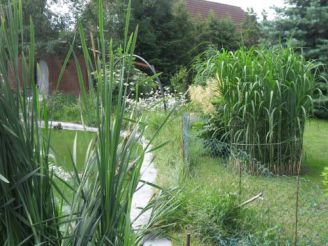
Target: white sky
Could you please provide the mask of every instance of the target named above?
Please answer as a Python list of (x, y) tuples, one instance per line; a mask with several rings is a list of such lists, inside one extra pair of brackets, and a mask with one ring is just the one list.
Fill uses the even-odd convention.
[(254, 10), (257, 14), (260, 19), (262, 16), (261, 14), (263, 10), (266, 10), (268, 14), (268, 18), (270, 19), (274, 18), (274, 11), (269, 8), (272, 6), (283, 7), (284, 5), (284, 0), (209, 0), (215, 2), (216, 2), (233, 5), (241, 7), (242, 9), (246, 11), (248, 7), (249, 8), (253, 8)]

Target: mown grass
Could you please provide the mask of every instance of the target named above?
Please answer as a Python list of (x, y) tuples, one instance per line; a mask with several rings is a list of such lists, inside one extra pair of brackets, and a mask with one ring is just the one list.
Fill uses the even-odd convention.
[(304, 146), (305, 150), (303, 170), (303, 174), (311, 180), (321, 184), (322, 180), (321, 174), (324, 168), (328, 166), (328, 122), (323, 120), (311, 120), (307, 122), (305, 131), (304, 136)]
[[(231, 193), (239, 195), (239, 173), (224, 165), (223, 161), (208, 156), (202, 145), (202, 140), (198, 138), (195, 130), (191, 131), (190, 147), (191, 173), (184, 179), (182, 173), (184, 163), (182, 157), (182, 128), (181, 115), (176, 114), (162, 130), (156, 142), (158, 144), (169, 141), (167, 145), (155, 152), (155, 162), (159, 172), (158, 183), (163, 186), (168, 187), (180, 186), (185, 188), (188, 201), (187, 225), (172, 232), (176, 239), (174, 245), (183, 245), (188, 231), (188, 224), (197, 223), (197, 216), (188, 219), (188, 214), (203, 210), (202, 206), (206, 206), (206, 200), (213, 196)], [(251, 218), (246, 216), (241, 218), (249, 218), (249, 221), (241, 221), (243, 226), (239, 227), (244, 230), (247, 237), (243, 239), (244, 243), (254, 245), (275, 244), (294, 244), (296, 191), (296, 177), (261, 177), (242, 174), (240, 203), (262, 192), (265, 199), (254, 202), (247, 206), (247, 211)], [(328, 122), (312, 120), (306, 124), (304, 143), (305, 147), (304, 174), (301, 179), (299, 215), (299, 228), (298, 233), (299, 245), (325, 245), (328, 241), (328, 217), (327, 213), (328, 205), (328, 200), (321, 189), (320, 184), (322, 179), (321, 172), (323, 165), (328, 162), (328, 158), (325, 152), (327, 144), (325, 136)], [(148, 130), (149, 134), (156, 129), (164, 116), (160, 114), (148, 115), (149, 126)], [(191, 231), (193, 245), (213, 245), (208, 241), (202, 241), (207, 235)], [(246, 224), (250, 228), (245, 228)]]
[(51, 147), (55, 154), (58, 164), (66, 171), (73, 171), (72, 158), (71, 158), (73, 150), (73, 144), (76, 135), (77, 137), (77, 168), (80, 172), (84, 162), (85, 164), (85, 159), (86, 151), (91, 140), (95, 137), (95, 133), (78, 131), (62, 130), (53, 130), (51, 138)]

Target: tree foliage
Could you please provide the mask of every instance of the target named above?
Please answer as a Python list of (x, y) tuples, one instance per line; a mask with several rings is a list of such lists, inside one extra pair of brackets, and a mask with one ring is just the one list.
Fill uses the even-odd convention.
[[(111, 38), (114, 42), (114, 46), (118, 46), (122, 42), (123, 38), (123, 34), (127, 5), (127, 1), (121, 0), (108, 0), (103, 3), (104, 19), (105, 30), (104, 31), (105, 38), (108, 42)], [(76, 17), (85, 31), (88, 39), (90, 38), (89, 34), (91, 33), (96, 36), (98, 25), (98, 0), (91, 0), (86, 4), (79, 2), (75, 2), (74, 6), (80, 10), (76, 13)]]
[[(326, 66), (328, 65), (328, 0), (289, 0), (285, 2), (288, 4), (286, 8), (277, 8), (276, 11), (278, 15), (277, 19), (273, 21), (264, 20), (263, 24), (264, 42), (268, 45), (273, 45), (278, 43), (287, 44), (298, 49), (308, 60), (316, 60), (322, 63)], [(321, 93), (317, 93), (317, 97), (315, 100), (315, 115), (321, 118), (328, 118), (328, 85), (327, 81), (328, 77), (326, 70), (323, 65), (322, 70), (322, 81), (318, 83), (318, 87), (321, 91)]]
[(242, 25), (242, 42), (244, 46), (249, 47), (259, 44), (259, 40), (262, 35), (262, 32), (261, 27), (258, 21), (257, 20), (257, 16), (253, 9), (249, 9), (246, 15), (246, 17)]
[(180, 67), (189, 64), (192, 58), (191, 51), (194, 45), (194, 27), (187, 12), (182, 3), (176, 3), (171, 0), (136, 0), (132, 2), (133, 12), (133, 28), (138, 25), (139, 27), (139, 33), (136, 50), (137, 53), (145, 58), (156, 67), (158, 71), (162, 73), (162, 78), (167, 82), (172, 75), (179, 70)]
[(139, 34), (136, 51), (140, 55), (144, 57), (162, 73), (162, 78), (167, 84), (171, 77), (185, 67), (189, 67), (194, 57), (205, 50), (209, 46), (219, 49), (224, 48), (230, 50), (238, 49), (240, 42), (238, 31), (230, 19), (220, 19), (213, 12), (206, 20), (192, 18), (186, 8), (184, 1), (162, 0), (135, 0), (133, 3), (133, 20), (134, 26), (139, 25)]
[(278, 15), (277, 19), (271, 22), (266, 21), (265, 24), (267, 36), (267, 40), (272, 44), (280, 42), (285, 43), (290, 40), (294, 46), (301, 47), (304, 56), (309, 59), (319, 59), (327, 64), (328, 60), (327, 46), (328, 42), (328, 0), (309, 0), (305, 1), (301, 0), (289, 0), (285, 3), (289, 5), (285, 8), (277, 8), (276, 11)]
[[(56, 13), (50, 8), (51, 5), (57, 3), (57, 0), (23, 0), (22, 4), (24, 31), (26, 35), (29, 31), (30, 20), (32, 19), (33, 23), (35, 27), (35, 34), (36, 48), (38, 52), (54, 53), (61, 49), (64, 42), (66, 45), (65, 35), (63, 35), (68, 25), (68, 16), (63, 16)], [(8, 3), (15, 4), (15, 1), (0, 0), (0, 4), (4, 6), (8, 5)], [(65, 0), (65, 2), (72, 2), (76, 0)]]
[(211, 12), (208, 17), (206, 21), (198, 23), (200, 31), (200, 35), (198, 41), (199, 43), (208, 44), (205, 46), (211, 46), (217, 49), (221, 49), (224, 48), (228, 50), (236, 50), (239, 46), (239, 36), (237, 32), (236, 28), (231, 19), (227, 18), (223, 18), (221, 19), (217, 17), (217, 15)]
[[(239, 43), (239, 36), (238, 31), (230, 19), (220, 19), (212, 13), (207, 20), (201, 20), (192, 18), (186, 8), (184, 0), (134, 0), (132, 3), (132, 10), (130, 31), (134, 31), (138, 26), (138, 37), (136, 49), (136, 54), (142, 56), (152, 64), (160, 74), (162, 80), (165, 84), (169, 84), (172, 77), (177, 73), (182, 70), (188, 69), (194, 57), (205, 50), (209, 45), (218, 49), (224, 48), (230, 50), (238, 49)], [(127, 1), (123, 0), (110, 0), (105, 2), (103, 6), (106, 26), (108, 27), (105, 31), (106, 40), (113, 39), (114, 45), (119, 46), (123, 36), (124, 18), (126, 11)], [(79, 19), (86, 32), (86, 38), (90, 40), (90, 33), (94, 33), (97, 29), (97, 0), (92, 0), (82, 8), (78, 0), (69, 0), (75, 1), (77, 6), (82, 10), (79, 15)]]

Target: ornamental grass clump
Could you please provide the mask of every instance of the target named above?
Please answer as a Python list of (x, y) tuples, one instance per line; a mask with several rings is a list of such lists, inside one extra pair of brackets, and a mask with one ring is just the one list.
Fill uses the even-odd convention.
[[(29, 44), (24, 43), (22, 7), (22, 2), (14, 1), (8, 1), (8, 5), (0, 7), (1, 26), (0, 33), (0, 163), (0, 245), (40, 245), (46, 243), (50, 245), (59, 245), (61, 238), (59, 227), (59, 215), (53, 194), (52, 175), (49, 165), (49, 130), (47, 122), (47, 114), (42, 112), (46, 112), (46, 106), (40, 106), (38, 93), (35, 83), (30, 83), (34, 78), (35, 64), (34, 51), (35, 53), (34, 31), (32, 21), (30, 25)], [(45, 129), (41, 130), (38, 124), (39, 119), (46, 121)], [(8, 80), (10, 72), (13, 76), (15, 83)], [(12, 91), (12, 87), (16, 87), (16, 91)], [(19, 61), (21, 65), (20, 70), (18, 65)]]
[[(86, 111), (93, 111), (96, 119), (97, 138), (91, 141), (87, 151), (82, 174), (76, 171), (75, 178), (75, 184), (73, 200), (70, 205), (72, 212), (65, 231), (65, 242), (69, 245), (137, 245), (137, 235), (133, 230), (130, 215), (133, 195), (137, 188), (140, 178), (140, 169), (147, 149), (140, 148), (140, 142), (143, 135), (144, 126), (141, 122), (141, 118), (137, 118), (132, 114), (126, 114), (126, 107), (127, 87), (124, 83), (129, 83), (132, 60), (136, 39), (136, 33), (127, 34), (130, 13), (127, 14), (123, 52), (122, 57), (115, 57), (112, 45), (112, 41), (106, 42), (104, 35), (104, 21), (102, 1), (98, 1), (98, 6), (99, 44), (100, 55), (92, 62), (85, 38), (83, 27), (79, 23), (79, 31), (82, 42), (82, 48), (89, 80), (84, 82), (81, 70), (78, 69), (79, 80), (82, 90), (81, 95), (82, 119)], [(96, 86), (94, 88), (91, 73), (93, 63), (95, 68), (95, 73), (102, 73), (103, 76), (98, 76), (95, 82)], [(75, 140), (72, 161), (75, 171), (78, 163), (76, 157), (77, 140)], [(117, 65), (121, 67), (119, 76), (114, 77)], [(90, 85), (88, 91), (82, 86), (86, 84)], [(114, 96), (114, 91), (118, 92)], [(105, 66), (109, 68), (104, 70)]]
[(298, 173), (303, 151), (303, 137), (305, 120), (312, 108), (312, 100), (311, 95), (314, 89), (316, 67), (313, 63), (305, 61), (303, 57), (294, 53), (292, 49), (274, 48), (276, 49), (254, 49), (246, 50), (242, 49), (235, 52), (222, 51), (211, 53), (207, 60), (198, 66), (198, 80), (211, 77), (216, 77), (222, 99), (221, 116), (221, 127), (220, 131), (224, 130), (224, 139), (229, 140), (233, 156), (235, 156), (238, 164), (247, 163), (247, 170), (256, 173), (259, 167), (264, 168), (275, 174), (292, 175)]

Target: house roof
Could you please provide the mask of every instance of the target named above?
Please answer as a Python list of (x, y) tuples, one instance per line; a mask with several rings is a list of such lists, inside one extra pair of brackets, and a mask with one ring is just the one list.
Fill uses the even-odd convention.
[(192, 16), (196, 17), (207, 18), (209, 14), (211, 11), (215, 13), (219, 18), (230, 17), (233, 22), (237, 25), (240, 26), (243, 21), (245, 17), (245, 12), (239, 7), (220, 3), (208, 1), (206, 0), (186, 0), (186, 7)]

